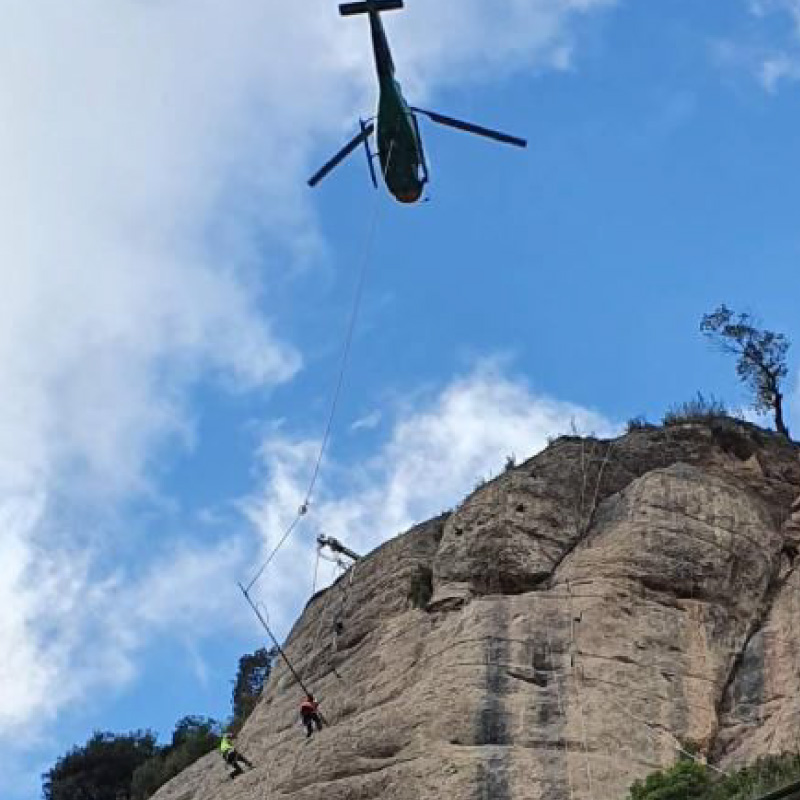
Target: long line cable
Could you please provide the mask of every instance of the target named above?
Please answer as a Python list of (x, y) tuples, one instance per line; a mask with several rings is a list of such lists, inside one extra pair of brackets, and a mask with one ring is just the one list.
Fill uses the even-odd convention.
[[(294, 518), (246, 588), (248, 592), (260, 578), (275, 556), (291, 535), (307, 512), (318, 480), (323, 459), (329, 443), (349, 361), (355, 329), (362, 302), (367, 273), (375, 241), (381, 206), (381, 195), (377, 193), (371, 220), (363, 248), (360, 269), (351, 311), (348, 322), (338, 370), (324, 432), (309, 484), (301, 504)], [(390, 146), (383, 174), (384, 181), (391, 162), (394, 145), (393, 141)]]

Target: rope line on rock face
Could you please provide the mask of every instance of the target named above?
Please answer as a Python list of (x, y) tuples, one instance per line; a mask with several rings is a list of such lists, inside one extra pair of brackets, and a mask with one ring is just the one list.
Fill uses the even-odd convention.
[[(273, 559), (294, 531), (303, 517), (308, 511), (330, 438), (349, 360), (357, 321), (362, 303), (367, 273), (374, 247), (382, 203), (380, 193), (376, 193), (376, 198), (370, 223), (362, 252), (361, 262), (356, 287), (341, 354), (337, 376), (322, 439), (309, 483), (302, 502), (294, 518), (245, 589), (249, 591), (260, 578)], [(393, 140), (390, 144), (383, 176), (385, 180), (391, 162), (394, 145)]]
[[(607, 699), (627, 716), (643, 725), (654, 738), (661, 738), (665, 736), (676, 738), (666, 730), (659, 731), (645, 719), (636, 715), (616, 700), (611, 695), (607, 695)], [(729, 773), (703, 759), (674, 742), (671, 742), (672, 746), (679, 752), (701, 765), (725, 777), (730, 777)]]
[(339, 578), (338, 571), (339, 567), (335, 564), (333, 583), (327, 591), (324, 603), (320, 611), (319, 622), (313, 643), (311, 649), (312, 657), (316, 657), (316, 650), (325, 622), (325, 616), (333, 596), (335, 585)]
[[(574, 683), (578, 704), (581, 729), (584, 758), (588, 781), (590, 798), (594, 798), (593, 778), (591, 768), (591, 762), (588, 750), (588, 741), (582, 695), (580, 688), (580, 673)], [(574, 669), (575, 665), (575, 656), (576, 652), (574, 624), (575, 620), (570, 583), (567, 580), (567, 589), (569, 597), (570, 627), (569, 625), (570, 637), (570, 656), (573, 676), (576, 674)]]
[[(584, 715), (580, 692), (578, 685), (583, 679), (583, 671), (577, 662), (578, 651), (575, 646), (574, 625), (575, 617), (570, 598), (570, 646), (573, 659), (571, 671), (576, 677), (575, 683), (578, 700), (584, 739), (584, 753), (588, 755), (586, 748), (586, 735)], [(676, 737), (666, 731), (659, 732), (650, 722), (632, 712), (608, 693), (604, 696), (628, 717), (642, 724), (653, 737), (669, 736), (672, 740)], [(671, 745), (679, 752), (696, 762), (721, 775), (728, 777), (728, 773), (685, 749), (678, 743), (671, 741)], [(589, 764), (587, 760), (587, 770), (591, 775)], [(590, 777), (590, 791), (593, 795)], [(567, 586), (569, 591), (570, 585), (568, 581)]]
[[(570, 800), (574, 800), (574, 796), (572, 776), (570, 761), (569, 736), (565, 736), (566, 765), (566, 769)], [(555, 677), (557, 704), (558, 704), (559, 712), (564, 719), (566, 725), (566, 707), (563, 701), (560, 677), (557, 672)], [(550, 626), (546, 624), (546, 645), (549, 658), (552, 664), (553, 655), (552, 640), (550, 630)]]

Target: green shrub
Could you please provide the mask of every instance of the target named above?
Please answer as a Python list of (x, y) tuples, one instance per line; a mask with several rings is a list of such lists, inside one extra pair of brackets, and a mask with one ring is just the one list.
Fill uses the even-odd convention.
[(631, 788), (628, 800), (701, 800), (709, 796), (712, 780), (709, 770), (691, 759), (679, 762), (670, 769), (653, 773), (643, 781), (636, 781)]
[(723, 402), (712, 395), (707, 398), (699, 391), (696, 397), (691, 400), (672, 406), (664, 415), (663, 424), (667, 426), (677, 425), (685, 423), (707, 423), (711, 421), (729, 417), (728, 409)]
[(162, 786), (204, 755), (217, 747), (220, 736), (220, 724), (212, 719), (193, 716), (183, 718), (178, 722), (172, 736), (172, 744), (164, 748), (134, 771), (131, 781), (131, 800), (146, 800)]
[(644, 430), (655, 427), (650, 423), (647, 420), (643, 415), (639, 415), (628, 420), (626, 427), (628, 433), (638, 430)]
[(632, 785), (627, 800), (755, 800), (772, 791), (800, 780), (800, 757), (796, 753), (760, 758), (755, 763), (723, 777), (691, 759), (681, 760), (671, 768), (653, 773), (643, 781), (639, 780)]

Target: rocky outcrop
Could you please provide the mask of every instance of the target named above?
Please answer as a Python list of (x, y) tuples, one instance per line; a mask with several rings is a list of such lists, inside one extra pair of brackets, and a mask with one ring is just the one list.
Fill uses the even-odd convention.
[(779, 580), (763, 620), (755, 626), (731, 678), (721, 716), (721, 728), (717, 743), (717, 757), (730, 761), (740, 761), (751, 758), (754, 754), (765, 755), (797, 751), (800, 734), (800, 639), (797, 632), (800, 627), (800, 573), (797, 568), (800, 545), (800, 495), (792, 506), (791, 514), (782, 528), (783, 550)]
[(286, 642), (290, 658), (321, 699), (329, 727), (307, 742), (296, 724), (300, 691), (286, 667), (279, 665), (241, 736), (242, 747), (259, 768), (230, 783), (216, 753), (207, 756), (158, 792), (159, 800), (284, 798), (288, 800), (426, 800), (443, 797), (453, 800), (621, 800), (632, 780), (673, 761), (680, 747), (726, 765), (792, 746), (800, 709), (800, 646), (795, 641), (800, 583), (794, 564), (800, 542), (800, 465), (796, 446), (747, 424), (721, 420), (712, 424), (640, 429), (612, 442), (568, 437), (480, 488), (452, 513), (423, 524), (380, 547), (332, 587), (311, 599)]

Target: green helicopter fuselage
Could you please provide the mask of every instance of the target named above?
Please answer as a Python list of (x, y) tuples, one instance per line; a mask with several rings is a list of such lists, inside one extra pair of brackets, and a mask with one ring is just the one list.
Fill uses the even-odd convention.
[(423, 149), (415, 117), (411, 110), (395, 77), (395, 68), (380, 14), (376, 11), (370, 11), (369, 15), (379, 88), (379, 97), (377, 117), (377, 148), (382, 173), (388, 189), (400, 202), (409, 203), (416, 202), (422, 194), (427, 177)]

